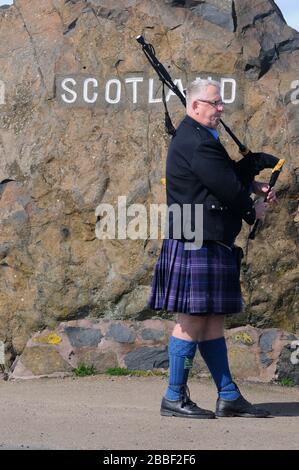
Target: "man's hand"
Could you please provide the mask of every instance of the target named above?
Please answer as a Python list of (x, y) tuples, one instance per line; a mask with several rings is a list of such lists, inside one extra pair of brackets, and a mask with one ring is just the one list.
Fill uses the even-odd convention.
[(263, 201), (264, 200), (257, 200), (254, 205), (255, 206), (256, 218), (263, 221), (265, 217), (267, 209), (268, 209), (268, 203)]
[[(269, 184), (261, 182), (254, 181), (252, 184), (252, 188), (254, 193), (259, 196), (262, 197), (268, 192), (269, 188)], [(267, 197), (267, 202), (272, 203), (277, 203), (277, 199), (275, 190), (272, 188)]]

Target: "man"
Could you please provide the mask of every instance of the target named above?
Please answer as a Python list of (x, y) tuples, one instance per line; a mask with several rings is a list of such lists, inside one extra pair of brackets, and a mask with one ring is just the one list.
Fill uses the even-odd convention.
[[(179, 126), (169, 148), (166, 169), (167, 204), (170, 208), (174, 203), (182, 208), (186, 204), (191, 205), (191, 225), (195, 232), (202, 229), (203, 243), (201, 248), (186, 250), (186, 241), (190, 242), (184, 231), (185, 225), (182, 220), (173, 219), (169, 210), (169, 238), (163, 240), (162, 248), (155, 270), (149, 306), (155, 310), (163, 309), (178, 313), (177, 321), (169, 341), (169, 385), (161, 405), (161, 415), (208, 419), (216, 417), (213, 411), (202, 409), (190, 400), (187, 384), (188, 375), (197, 347), (205, 361), (217, 386), (219, 396), (216, 405), (216, 416), (227, 416), (266, 417), (268, 412), (257, 408), (244, 399), (230, 374), (224, 332), (224, 315), (239, 313), (242, 308), (237, 252), (234, 242), (241, 229), (243, 219), (250, 225), (257, 219), (263, 219), (269, 202), (275, 202), (275, 195), (272, 190), (268, 196), (268, 202), (258, 202), (254, 204), (250, 196), (250, 189), (261, 194), (268, 190), (268, 185), (252, 181), (261, 167), (274, 166), (279, 159), (264, 154), (266, 162), (262, 166), (258, 153), (234, 163), (219, 140), (217, 129), (224, 106), (220, 93), (220, 84), (214, 81), (196, 80), (187, 89), (187, 114)], [(203, 204), (203, 227), (196, 227), (195, 212), (196, 204)]]

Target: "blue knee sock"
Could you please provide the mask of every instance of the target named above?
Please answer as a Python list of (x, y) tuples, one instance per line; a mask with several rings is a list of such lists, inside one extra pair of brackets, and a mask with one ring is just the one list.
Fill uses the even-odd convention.
[(173, 336), (169, 337), (169, 345), (168, 349), (169, 355), (169, 385), (165, 395), (166, 398), (170, 400), (177, 400), (180, 398), (182, 385), (186, 385), (188, 378), (189, 371), (192, 367), (192, 362), (196, 352), (197, 343), (192, 341), (183, 340)]
[(206, 363), (215, 382), (218, 390), (219, 397), (228, 400), (233, 400), (239, 397), (240, 393), (237, 387), (233, 382), (229, 368), (226, 344), (224, 336), (216, 339), (199, 342), (198, 347), (201, 354)]

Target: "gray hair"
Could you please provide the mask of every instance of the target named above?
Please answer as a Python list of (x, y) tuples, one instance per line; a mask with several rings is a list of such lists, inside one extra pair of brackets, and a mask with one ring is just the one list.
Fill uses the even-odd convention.
[(200, 97), (206, 92), (209, 86), (213, 86), (218, 88), (220, 92), (221, 86), (220, 82), (214, 80), (202, 79), (196, 79), (196, 80), (190, 83), (186, 90), (186, 97), (187, 107), (192, 104), (192, 99), (195, 97), (199, 98)]

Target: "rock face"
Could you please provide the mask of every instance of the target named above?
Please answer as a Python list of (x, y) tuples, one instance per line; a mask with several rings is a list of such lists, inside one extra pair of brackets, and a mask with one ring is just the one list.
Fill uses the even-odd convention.
[[(288, 27), (273, 0), (214, 0), (200, 1), (178, 0), (65, 0), (15, 0), (14, 5), (0, 11), (0, 332), (0, 339), (5, 341), (8, 363), (22, 352), (30, 336), (43, 328), (53, 329), (61, 322), (97, 317), (112, 319), (146, 319), (156, 314), (146, 308), (152, 273), (161, 242), (151, 239), (99, 239), (96, 234), (97, 206), (104, 203), (117, 205), (119, 196), (126, 196), (128, 205), (165, 202), (163, 179), (168, 138), (164, 131), (162, 106), (156, 101), (161, 97), (158, 82), (134, 37), (141, 33), (153, 44), (160, 59), (169, 69), (173, 78), (181, 79), (183, 88), (189, 80), (197, 76), (223, 79), (224, 95), (228, 103), (225, 120), (243, 142), (254, 151), (267, 151), (286, 159), (286, 167), (278, 183), (279, 204), (272, 210), (255, 242), (251, 243), (247, 261), (243, 266), (243, 287), (248, 310), (230, 326), (246, 324), (296, 331), (298, 327), (298, 161), (298, 93), (299, 34)], [(185, 113), (177, 98), (167, 94), (175, 125)], [(100, 337), (84, 336), (73, 330), (69, 337), (74, 341), (96, 342)], [(239, 159), (235, 145), (223, 131), (222, 139), (232, 156)], [(111, 330), (112, 341), (118, 336), (126, 338), (126, 331)], [(57, 358), (54, 353), (49, 359), (48, 369), (52, 370)], [(262, 352), (265, 365), (269, 363), (268, 350)], [(244, 247), (246, 227), (240, 240)]]

